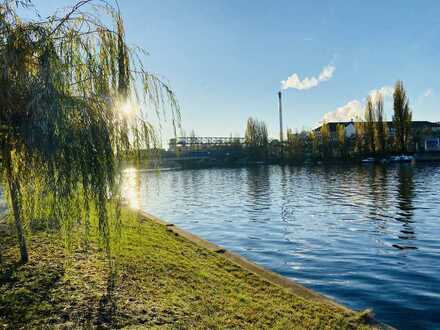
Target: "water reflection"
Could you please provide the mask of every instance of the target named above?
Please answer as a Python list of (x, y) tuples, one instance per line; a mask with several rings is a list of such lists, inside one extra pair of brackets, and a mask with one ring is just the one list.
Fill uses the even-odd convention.
[(247, 188), (246, 201), (245, 203), (247, 212), (249, 213), (249, 219), (252, 221), (266, 221), (270, 220), (265, 211), (270, 209), (271, 204), (270, 187), (270, 174), (269, 167), (254, 167), (247, 170), (247, 175), (245, 180)]
[(413, 168), (409, 166), (402, 166), (398, 168), (398, 206), (401, 211), (398, 220), (408, 223), (412, 221), (413, 213), (414, 209), (412, 203), (414, 196)]
[(371, 194), (373, 202), (374, 208), (379, 211), (387, 209), (388, 205), (387, 204), (388, 198), (387, 194), (388, 190), (388, 180), (387, 167), (383, 166), (373, 166), (370, 177), (370, 183), (369, 185), (371, 190)]
[(121, 191), (123, 195), (125, 200), (129, 206), (135, 209), (139, 209), (141, 204), (141, 200), (142, 196), (141, 191), (141, 175), (140, 171), (133, 167), (134, 168), (127, 168), (123, 170), (123, 179), (121, 187)]
[[(416, 238), (415, 227), (412, 225), (414, 213), (413, 200), (415, 196), (415, 192), (414, 181), (413, 177), (414, 175), (412, 167), (408, 166), (401, 166), (398, 170), (398, 204), (399, 212), (396, 220), (402, 222), (402, 228), (400, 232), (399, 238), (405, 240), (415, 240)], [(413, 245), (397, 245), (398, 248), (415, 249), (417, 248)]]
[(281, 169), (280, 173), (281, 173), (280, 179), (281, 199), (281, 210), (280, 215), (282, 223), (283, 222), (288, 223), (291, 218), (292, 213), (291, 215), (289, 204), (289, 200), (291, 195), (290, 193), (289, 186), (289, 179), (291, 175), (291, 167), (285, 166), (284, 165)]
[(169, 171), (157, 173), (127, 171), (124, 185), (127, 198), (131, 204), (183, 227), (205, 238), (243, 255), (271, 269), (332, 297), (353, 308), (358, 309), (373, 307), (378, 318), (402, 329), (433, 328), (433, 324), (440, 324), (440, 317), (437, 312), (440, 295), (440, 225), (438, 221), (440, 186), (436, 184), (440, 178), (440, 166), (391, 165), (387, 166), (290, 167), (266, 166), (252, 168)]

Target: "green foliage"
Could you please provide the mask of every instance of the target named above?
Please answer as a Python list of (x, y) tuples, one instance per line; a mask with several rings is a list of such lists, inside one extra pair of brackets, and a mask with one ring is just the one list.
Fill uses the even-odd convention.
[(383, 97), (380, 93), (376, 99), (375, 106), (374, 104), (376, 123), (376, 133), (375, 137), (377, 150), (383, 154), (387, 152), (387, 134), (388, 128), (385, 122), (384, 117), (384, 104)]
[(313, 156), (315, 156), (319, 154), (319, 150), (320, 142), (318, 138), (316, 133), (314, 131), (310, 131), (307, 136), (308, 140), (308, 144), (310, 152)]
[(320, 130), (320, 134), (321, 140), (320, 138), (321, 146), (321, 153), (324, 159), (329, 156), (330, 150), (330, 137), (331, 139), (330, 133), (330, 129), (328, 123), (324, 122), (321, 126)]
[(355, 152), (359, 154), (360, 154), (364, 153), (366, 148), (365, 143), (365, 130), (366, 132), (365, 126), (365, 122), (364, 122), (359, 119), (355, 121)]
[(259, 159), (263, 159), (267, 156), (268, 142), (268, 134), (266, 124), (262, 121), (253, 118), (249, 118), (247, 122), (245, 134), (245, 142), (251, 153), (252, 157), (255, 157)]
[(295, 162), (302, 161), (304, 158), (306, 150), (306, 143), (305, 138), (306, 134), (305, 132), (299, 133), (294, 133), (291, 129), (287, 129), (287, 159)]
[(365, 135), (367, 142), (368, 148), (370, 153), (375, 153), (376, 149), (375, 132), (376, 120), (375, 113), (372, 100), (370, 96), (367, 97), (367, 102), (365, 112)]
[(341, 124), (338, 124), (336, 128), (336, 132), (340, 156), (344, 158), (345, 157), (347, 152), (346, 147), (346, 140), (345, 129), (345, 125)]
[(5, 180), (11, 210), (14, 217), (22, 250), (22, 260), (26, 261), (26, 249), (22, 227), (42, 219), (53, 227), (62, 229), (67, 235), (73, 225), (82, 224), (87, 229), (92, 211), (96, 213), (101, 240), (106, 251), (110, 253), (111, 222), (108, 213), (112, 203), (119, 202), (117, 179), (119, 162), (127, 152), (149, 148), (158, 144), (153, 126), (146, 120), (147, 110), (159, 114), (169, 104), (174, 124), (179, 122), (179, 108), (171, 89), (157, 77), (145, 71), (141, 60), (142, 50), (129, 47), (125, 41), (124, 26), (120, 13), (105, 2), (88, 0), (78, 2), (63, 16), (54, 15), (40, 21), (23, 20), (17, 15), (16, 1), (6, 0), (0, 6), (0, 148), (3, 158), (1, 171)]
[(393, 121), (395, 133), (395, 143), (396, 151), (403, 153), (407, 151), (408, 143), (409, 143), (412, 117), (412, 113), (409, 108), (409, 102), (402, 81), (397, 81), (395, 85), (395, 89), (393, 95), (393, 108), (394, 110)]

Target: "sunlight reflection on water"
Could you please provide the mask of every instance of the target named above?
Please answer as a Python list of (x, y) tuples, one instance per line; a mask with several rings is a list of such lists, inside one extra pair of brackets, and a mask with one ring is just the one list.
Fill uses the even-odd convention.
[(130, 204), (163, 218), (242, 255), (258, 263), (321, 292), (355, 309), (374, 308), (378, 318), (400, 328), (432, 328), (440, 324), (440, 316), (437, 312), (440, 298), (440, 224), (438, 220), (440, 191), (440, 167), (428, 165), (398, 165), (388, 167), (378, 166), (328, 167), (290, 167), (264, 166), (252, 168), (191, 170), (155, 172), (128, 170), (122, 187)]

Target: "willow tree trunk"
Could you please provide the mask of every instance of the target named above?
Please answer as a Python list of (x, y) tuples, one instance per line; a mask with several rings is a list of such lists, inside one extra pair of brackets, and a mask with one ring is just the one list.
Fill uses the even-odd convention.
[(6, 170), (6, 175), (8, 183), (8, 188), (9, 188), (13, 214), (17, 235), (20, 250), (21, 262), (25, 263), (29, 261), (26, 239), (24, 233), (20, 210), (20, 192), (19, 183), (16, 179), (13, 171), (11, 159), (11, 153), (8, 151), (4, 153), (4, 159)]

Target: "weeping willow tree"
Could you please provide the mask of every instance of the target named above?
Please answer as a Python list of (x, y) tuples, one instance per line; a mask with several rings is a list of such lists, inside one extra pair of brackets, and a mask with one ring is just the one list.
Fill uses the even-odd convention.
[[(147, 119), (148, 112), (152, 111), (159, 115), (165, 112), (171, 117), (175, 128), (179, 121), (179, 108), (172, 91), (161, 79), (145, 70), (142, 61), (144, 50), (128, 46), (125, 38), (123, 21), (119, 11), (104, 1), (82, 0), (62, 14), (55, 14), (43, 20), (23, 20), (17, 13), (18, 8), (35, 12), (29, 1), (6, 1), (0, 4), (0, 139), (2, 183), (9, 200), (10, 213), (16, 228), (22, 263), (29, 259), (26, 238), (26, 228), (34, 221), (44, 221), (44, 225), (60, 229), (68, 235), (74, 226), (80, 226), (87, 237), (91, 225), (96, 225), (103, 249), (109, 254), (112, 229), (117, 227), (120, 196), (118, 185), (119, 164), (124, 155), (152, 147), (158, 143), (157, 133)], [(97, 221), (91, 223), (92, 214)]]

